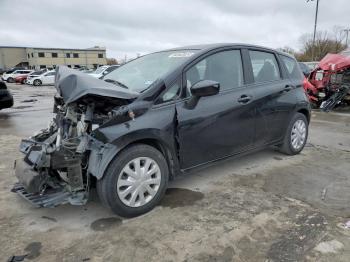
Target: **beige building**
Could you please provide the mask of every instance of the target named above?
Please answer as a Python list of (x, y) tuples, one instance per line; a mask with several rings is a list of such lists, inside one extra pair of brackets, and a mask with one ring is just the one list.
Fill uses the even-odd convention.
[(84, 49), (49, 48), (22, 47), (0, 46), (0, 69), (8, 69), (17, 66), (25, 67), (31, 69), (54, 68), (58, 65), (66, 65), (73, 68), (78, 68), (82, 67), (91, 68), (95, 68), (101, 65), (106, 65), (106, 49), (102, 47), (96, 47)]

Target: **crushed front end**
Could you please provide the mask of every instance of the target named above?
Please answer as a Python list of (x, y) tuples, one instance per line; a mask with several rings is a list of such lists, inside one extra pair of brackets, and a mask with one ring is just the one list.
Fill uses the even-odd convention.
[(61, 204), (68, 203), (75, 205), (82, 205), (87, 202), (91, 183), (91, 174), (96, 176), (96, 171), (104, 160), (104, 153), (113, 150), (113, 146), (97, 140), (92, 134), (93, 130), (124, 112), (123, 107), (131, 102), (135, 95), (97, 79), (95, 79), (64, 67), (57, 70), (56, 85), (57, 92), (54, 103), (54, 110), (55, 116), (47, 128), (42, 130), (37, 134), (27, 139), (23, 139), (20, 145), (20, 150), (25, 156), (15, 161), (15, 174), (18, 179), (12, 190), (39, 207), (53, 207)]
[(320, 62), (316, 69), (312, 72), (304, 85), (304, 87), (309, 97), (310, 101), (316, 106), (325, 111), (328, 111), (341, 104), (350, 105), (350, 58), (339, 54), (327, 54)]

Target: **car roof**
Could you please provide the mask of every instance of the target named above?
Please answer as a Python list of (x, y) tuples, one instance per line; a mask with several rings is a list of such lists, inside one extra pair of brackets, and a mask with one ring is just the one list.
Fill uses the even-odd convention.
[(214, 43), (210, 44), (205, 44), (191, 45), (173, 48), (165, 50), (161, 50), (163, 51), (167, 51), (186, 50), (201, 50), (203, 53), (209, 51), (220, 48), (231, 47), (241, 47), (252, 48), (261, 49), (278, 53), (289, 57), (293, 57), (294, 58), (293, 56), (287, 53), (271, 48), (256, 45), (241, 43)]

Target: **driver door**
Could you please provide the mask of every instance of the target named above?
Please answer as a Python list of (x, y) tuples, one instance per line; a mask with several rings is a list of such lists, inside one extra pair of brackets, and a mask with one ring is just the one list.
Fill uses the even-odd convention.
[[(253, 105), (253, 93), (244, 85), (242, 60), (240, 50), (227, 50), (211, 54), (191, 66), (185, 73), (185, 83), (189, 98), (177, 104), (178, 136), (181, 169), (185, 169), (193, 167), (247, 150), (253, 146), (255, 131), (254, 121), (255, 113), (255, 109)], [(205, 97), (200, 97), (195, 106), (189, 106), (191, 100), (190, 87), (200, 80), (212, 80), (220, 83), (220, 92), (216, 95)]]

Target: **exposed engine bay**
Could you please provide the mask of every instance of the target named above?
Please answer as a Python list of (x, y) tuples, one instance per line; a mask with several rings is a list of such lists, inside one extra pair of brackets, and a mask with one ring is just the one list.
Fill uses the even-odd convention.
[(69, 202), (76, 205), (85, 204), (88, 198), (91, 176), (95, 175), (102, 160), (102, 152), (113, 146), (100, 141), (92, 134), (93, 130), (113, 119), (130, 119), (127, 105), (136, 98), (137, 94), (117, 86), (76, 72), (65, 67), (57, 69), (56, 82), (57, 94), (54, 99), (54, 110), (55, 116), (47, 128), (28, 139), (21, 140), (20, 151), (25, 154), (23, 159), (15, 160), (15, 174), (19, 181), (14, 187), (12, 191), (16, 192), (37, 206), (50, 207)]
[(346, 105), (350, 105), (350, 58), (339, 54), (328, 54), (322, 59), (317, 67), (310, 75), (304, 86), (311, 102), (322, 110), (325, 111), (330, 111), (335, 107), (343, 104)]

